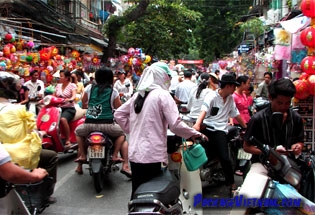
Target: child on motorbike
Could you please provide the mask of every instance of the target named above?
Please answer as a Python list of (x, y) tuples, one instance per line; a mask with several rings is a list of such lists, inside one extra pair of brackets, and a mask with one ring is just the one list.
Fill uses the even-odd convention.
[[(118, 91), (113, 88), (113, 72), (108, 68), (105, 68), (95, 71), (95, 78), (96, 84), (91, 84), (86, 87), (82, 99), (82, 104), (83, 108), (87, 108), (86, 118), (85, 123), (77, 127), (75, 131), (79, 148), (80, 156), (75, 161), (79, 163), (75, 171), (79, 174), (83, 174), (82, 164), (86, 162), (87, 147), (84, 143), (84, 139), (88, 136), (90, 132), (99, 131), (107, 134), (115, 140), (115, 145), (112, 160), (118, 162), (123, 162), (121, 173), (125, 174), (127, 177), (131, 177), (131, 172), (129, 168), (128, 157), (128, 144), (125, 138), (125, 134), (118, 124), (114, 123), (113, 111), (118, 108), (121, 104)], [(118, 157), (119, 150), (121, 152), (122, 158)]]

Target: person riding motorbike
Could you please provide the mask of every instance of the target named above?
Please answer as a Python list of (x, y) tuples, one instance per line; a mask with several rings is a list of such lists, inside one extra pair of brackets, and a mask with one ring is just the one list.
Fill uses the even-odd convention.
[(75, 107), (73, 101), (75, 100), (76, 96), (77, 87), (75, 83), (71, 83), (71, 72), (67, 70), (61, 70), (59, 74), (60, 74), (60, 83), (56, 85), (55, 91), (53, 95), (57, 97), (65, 98), (66, 103), (60, 107), (62, 110), (60, 122), (65, 134), (65, 145), (66, 149), (71, 147), (69, 122), (74, 118), (76, 112)]
[(136, 190), (139, 186), (155, 177), (161, 173), (161, 163), (168, 164), (167, 143), (167, 131), (168, 127), (175, 134), (184, 138), (206, 137), (199, 132), (188, 126), (181, 120), (177, 106), (169, 91), (171, 71), (166, 63), (161, 62), (157, 62), (144, 69), (144, 70), (137, 87), (137, 92), (125, 103), (115, 111), (114, 115), (115, 119), (124, 131), (130, 135), (128, 152), (132, 174), (132, 188), (131, 199)]
[(231, 74), (224, 74), (220, 81), (220, 87), (218, 90), (208, 93), (205, 98), (202, 106), (201, 111), (195, 124), (193, 127), (198, 131), (200, 131), (202, 122), (208, 127), (202, 132), (208, 137), (209, 141), (205, 146), (208, 158), (219, 157), (220, 162), (222, 166), (226, 179), (226, 185), (230, 185), (230, 196), (235, 192), (236, 188), (234, 177), (234, 172), (232, 166), (231, 160), (229, 156), (228, 140), (227, 136), (228, 130), (228, 121), (230, 117), (236, 118), (240, 125), (244, 128), (246, 128), (246, 125), (240, 115), (238, 110), (235, 105), (232, 95), (234, 93), (236, 86), (239, 86), (235, 76)]
[[(42, 149), (41, 137), (45, 134), (36, 130), (36, 125), (33, 113), (27, 111), (24, 105), (14, 104), (10, 103), (8, 99), (16, 99), (17, 95), (16, 87), (19, 77), (10, 72), (0, 72), (0, 141), (5, 149), (10, 155), (12, 162), (26, 169), (33, 170), (37, 168), (44, 168), (53, 179), (53, 183), (47, 192), (51, 197), (48, 202), (53, 203), (57, 200), (52, 196), (57, 177), (57, 164), (58, 160), (56, 152), (49, 150)], [(40, 178), (32, 175), (25, 174), (25, 179), (16, 179), (15, 176), (11, 176), (7, 173), (4, 174), (8, 174), (3, 179), (22, 181), (32, 179), (27, 182), (33, 182)], [(39, 173), (41, 178), (45, 174), (43, 170), (35, 170), (35, 173)], [(14, 167), (13, 170), (21, 172)]]
[[(295, 111), (290, 108), (292, 99), (296, 92), (296, 88), (290, 79), (282, 78), (271, 82), (268, 88), (269, 94), (269, 99), (271, 102), (268, 107), (261, 110), (252, 116), (248, 124), (248, 127), (245, 133), (243, 147), (246, 152), (253, 154), (251, 161), (252, 162), (249, 172), (258, 172), (267, 175), (267, 171), (261, 163), (260, 164), (259, 155), (263, 152), (250, 142), (250, 138), (253, 136), (262, 143), (274, 148), (280, 153), (284, 153), (288, 150), (292, 150), (295, 155), (299, 156), (302, 152), (304, 140), (304, 125), (301, 116)], [(273, 112), (279, 112), (283, 113), (283, 121), (280, 126), (276, 126), (276, 123), (271, 121)]]
[[(115, 123), (113, 117), (113, 110), (118, 108), (121, 104), (118, 91), (112, 87), (113, 81), (113, 73), (108, 67), (103, 69), (100, 69), (95, 72), (95, 76), (96, 84), (88, 85), (85, 89), (82, 99), (83, 108), (87, 108), (86, 118), (85, 123), (77, 127), (75, 131), (79, 148), (80, 156), (75, 161), (79, 163), (75, 171), (79, 174), (83, 173), (81, 164), (86, 162), (87, 147), (84, 143), (84, 139), (88, 136), (90, 132), (99, 131), (108, 134), (111, 138), (115, 140), (114, 152), (113, 153), (112, 160), (117, 162), (122, 160), (123, 164), (121, 172), (128, 177), (131, 177), (131, 173), (129, 168), (128, 155), (128, 144), (125, 138), (125, 134), (118, 124)], [(120, 150), (122, 158), (117, 157)]]

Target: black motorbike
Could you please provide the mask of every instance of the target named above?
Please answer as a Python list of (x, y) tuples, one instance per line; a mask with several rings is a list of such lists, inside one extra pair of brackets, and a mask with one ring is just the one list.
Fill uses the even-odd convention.
[(110, 139), (108, 135), (101, 132), (91, 132), (86, 139), (88, 146), (88, 158), (89, 164), (90, 174), (93, 178), (95, 190), (98, 193), (102, 191), (104, 185), (104, 181), (105, 177), (108, 173), (118, 171), (119, 167), (117, 163), (112, 160), (113, 147), (113, 143), (111, 139)]
[(180, 183), (181, 179), (181, 157), (180, 152), (177, 152), (182, 144), (182, 138), (177, 136), (173, 134), (168, 134), (167, 144), (168, 146), (169, 162), (167, 166), (162, 169), (160, 175), (145, 183), (144, 183), (138, 187), (129, 203), (128, 202), (129, 215), (144, 214), (148, 215), (159, 214), (164, 214), (173, 215), (184, 214), (182, 201), (180, 199), (181, 194), (185, 196), (186, 192), (181, 193), (181, 187)]
[[(210, 184), (215, 184), (220, 185), (224, 183), (225, 181), (225, 175), (222, 167), (218, 157), (210, 157), (207, 164), (203, 166), (203, 167), (200, 172), (200, 177), (202, 181), (206, 181)], [(240, 139), (241, 128), (238, 126), (229, 126), (228, 133), (228, 137), (229, 156), (232, 163), (233, 170), (235, 168), (237, 156), (237, 150), (240, 146), (239, 145), (241, 144)]]

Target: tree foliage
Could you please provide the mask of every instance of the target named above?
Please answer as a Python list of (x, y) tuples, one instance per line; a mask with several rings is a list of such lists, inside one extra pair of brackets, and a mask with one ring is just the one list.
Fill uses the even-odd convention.
[(264, 26), (262, 21), (258, 18), (252, 18), (245, 22), (240, 25), (240, 31), (243, 32), (250, 32), (254, 34), (256, 39), (259, 35), (260, 35), (264, 33)]
[[(160, 58), (178, 57), (182, 53), (186, 53), (193, 43), (192, 29), (197, 24), (201, 17), (200, 13), (190, 10), (185, 6), (180, 3), (181, 1), (158, 0), (150, 3), (143, 16), (140, 17), (136, 20), (126, 25), (123, 29), (120, 36), (121, 40), (120, 42), (124, 43), (126, 47), (142, 48), (145, 53)], [(134, 10), (134, 8), (130, 8), (127, 12)]]
[(242, 37), (242, 32), (235, 24), (240, 20), (240, 16), (248, 13), (248, 9), (252, 2), (251, 0), (158, 0), (130, 0), (127, 2), (133, 2), (134, 6), (130, 8), (120, 17), (111, 17), (107, 22), (104, 29), (109, 39), (109, 46), (104, 56), (103, 61), (112, 55), (117, 42), (123, 43), (125, 47), (143, 48), (144, 53), (162, 58), (182, 58), (189, 56), (200, 57), (207, 61), (211, 61), (216, 58), (220, 58), (234, 50), (241, 41)]

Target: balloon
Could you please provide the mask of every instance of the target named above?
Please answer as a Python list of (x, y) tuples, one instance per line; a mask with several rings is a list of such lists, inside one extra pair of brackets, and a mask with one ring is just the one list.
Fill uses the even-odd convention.
[(34, 47), (34, 42), (33, 41), (29, 41), (28, 43), (27, 41), (27, 47), (31, 49)]
[(120, 58), (120, 61), (123, 63), (127, 63), (129, 59), (130, 58), (126, 55), (122, 55)]
[(145, 60), (142, 62), (146, 64), (150, 62), (151, 62), (151, 56), (147, 55), (145, 56)]
[(228, 63), (225, 61), (219, 61), (218, 63), (220, 68), (223, 69), (225, 69), (227, 67)]
[(146, 58), (146, 55), (143, 53), (141, 53), (140, 56), (141, 61), (144, 62)]
[(128, 51), (128, 55), (130, 56), (134, 56), (135, 52), (135, 49), (133, 48), (129, 48)]

